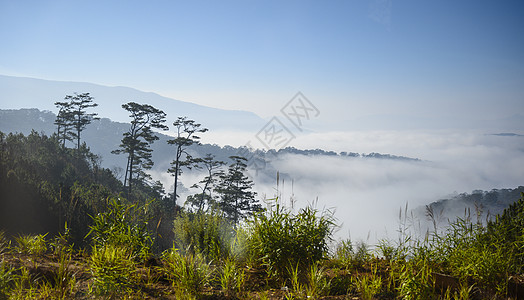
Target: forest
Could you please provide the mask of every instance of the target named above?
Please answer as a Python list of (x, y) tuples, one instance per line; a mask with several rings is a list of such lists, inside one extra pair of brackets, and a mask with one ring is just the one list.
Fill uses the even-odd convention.
[[(163, 111), (150, 105), (131, 102), (121, 105), (129, 113), (130, 121), (113, 153), (124, 158), (125, 164), (122, 178), (101, 164), (101, 157), (93, 153), (83, 139), (84, 130), (97, 118), (96, 104), (89, 92), (67, 96), (56, 104), (55, 134), (47, 135), (34, 130), (28, 134), (0, 132), (0, 299), (349, 299), (516, 299), (524, 297), (524, 193), (507, 192), (514, 199), (498, 216), (484, 220), (474, 211), (439, 228), (432, 228), (421, 238), (410, 235), (407, 209), (399, 214), (398, 238), (394, 240), (383, 239), (374, 246), (349, 239), (333, 240), (337, 222), (330, 210), (320, 210), (310, 205), (299, 209), (285, 206), (280, 193), (280, 174), (276, 174), (274, 195), (269, 199), (260, 199), (253, 190), (253, 183), (247, 175), (247, 158), (234, 154), (225, 162), (210, 154), (197, 157), (187, 149), (200, 146), (200, 135), (208, 130), (196, 121), (181, 116), (169, 123)], [(159, 142), (157, 132), (169, 128), (176, 134), (166, 142), (172, 148), (172, 160), (167, 171), (173, 176), (173, 191), (168, 191), (147, 173), (154, 166), (152, 145)], [(199, 192), (180, 200), (180, 178), (190, 169), (198, 169), (205, 175), (192, 186)], [(426, 207), (425, 215), (436, 224), (438, 203)], [(287, 151), (303, 154), (315, 154), (323, 151), (288, 148)], [(370, 157), (410, 159), (370, 153)]]

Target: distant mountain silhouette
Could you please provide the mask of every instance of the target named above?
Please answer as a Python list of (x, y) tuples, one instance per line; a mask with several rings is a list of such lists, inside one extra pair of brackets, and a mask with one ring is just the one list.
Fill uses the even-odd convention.
[(185, 116), (203, 123), (205, 127), (214, 130), (239, 130), (256, 132), (262, 128), (266, 121), (255, 114), (251, 112), (235, 110), (227, 110), (208, 107), (165, 97), (151, 92), (145, 92), (126, 87), (111, 87), (89, 83), (56, 81), (0, 75), (0, 109), (36, 108), (56, 112), (54, 102), (63, 100), (66, 95), (71, 95), (76, 92), (81, 93), (89, 92), (94, 98), (94, 102), (100, 105), (96, 109), (100, 116), (119, 122), (129, 122), (128, 112), (121, 108), (122, 103), (133, 102), (149, 104), (164, 111), (171, 123), (179, 116)]

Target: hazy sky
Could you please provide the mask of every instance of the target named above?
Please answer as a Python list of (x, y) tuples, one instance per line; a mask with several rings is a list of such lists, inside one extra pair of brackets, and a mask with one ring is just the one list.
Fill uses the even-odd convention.
[(120, 85), (159, 93), (173, 98), (221, 108), (250, 110), (264, 117), (274, 115), (297, 91), (301, 91), (319, 108), (321, 121), (331, 125), (372, 115), (415, 115), (419, 117), (498, 119), (524, 111), (524, 1), (400, 1), (385, 0), (359, 1), (105, 1), (0, 1), (0, 74), (72, 81), (83, 81), (113, 86)]

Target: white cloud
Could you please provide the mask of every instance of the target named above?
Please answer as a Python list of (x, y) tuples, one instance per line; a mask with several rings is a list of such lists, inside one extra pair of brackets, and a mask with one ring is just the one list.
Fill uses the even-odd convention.
[[(341, 157), (322, 157), (295, 155), (285, 155), (272, 164), (283, 174), (288, 174), (293, 180), (293, 192), (300, 206), (314, 201), (318, 197), (318, 207), (336, 208), (336, 216), (343, 225), (337, 236), (344, 237), (349, 231), (354, 239), (366, 239), (370, 232), (372, 241), (384, 237), (395, 238), (398, 225), (398, 211), (407, 204), (412, 208), (432, 202), (456, 192), (470, 192), (476, 189), (490, 190), (494, 188), (513, 188), (523, 184), (524, 171), (524, 157), (522, 137), (500, 137), (468, 132), (436, 132), (432, 133), (412, 132), (356, 132), (348, 133), (312, 134), (296, 141), (302, 146), (292, 145), (298, 148), (316, 148), (341, 150), (359, 152), (378, 152), (422, 158), (420, 162), (363, 158)], [(275, 186), (264, 186), (259, 182), (256, 187), (261, 193), (272, 194)], [(291, 195), (291, 185), (288, 179), (283, 197), (286, 201)]]

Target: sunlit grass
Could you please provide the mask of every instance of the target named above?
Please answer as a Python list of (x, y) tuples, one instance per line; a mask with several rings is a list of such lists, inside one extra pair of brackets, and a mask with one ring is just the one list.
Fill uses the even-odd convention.
[(21, 235), (16, 238), (17, 247), (16, 245), (15, 249), (18, 253), (33, 255), (37, 256), (42, 254), (47, 251), (47, 246), (45, 238), (46, 234), (42, 235)]
[[(146, 231), (140, 231), (141, 225), (127, 216), (131, 210), (119, 204), (109, 209), (110, 217), (103, 214), (93, 228), (92, 248), (73, 250), (68, 241), (67, 230), (47, 243), (44, 235), (22, 235), (17, 237), (14, 248), (5, 236), (0, 235), (0, 243), (3, 247), (0, 265), (0, 299), (67, 299), (75, 296), (122, 299), (175, 297), (179, 299), (197, 299), (216, 296), (234, 299), (265, 299), (277, 297), (289, 299), (317, 299), (327, 296), (342, 296), (363, 299), (466, 299), (478, 298), (507, 299), (514, 297), (507, 288), (512, 276), (520, 276), (524, 236), (524, 202), (514, 208), (518, 213), (508, 213), (497, 222), (486, 225), (471, 222), (467, 217), (451, 222), (446, 229), (434, 232), (419, 240), (406, 235), (396, 243), (384, 240), (373, 246), (363, 242), (353, 243), (348, 238), (342, 241), (330, 252), (327, 246), (332, 234), (333, 219), (308, 207), (295, 213), (277, 206), (235, 229), (224, 225), (217, 215), (187, 218), (182, 222), (192, 238), (185, 239), (201, 244), (194, 246), (190, 243), (182, 252), (175, 246), (156, 256), (153, 266), (146, 265), (144, 258), (154, 256)], [(13, 258), (20, 254), (29, 260), (20, 264)], [(205, 241), (215, 241), (223, 244), (207, 246)], [(207, 227), (210, 231), (202, 241), (197, 238), (205, 233)], [(227, 241), (220, 232), (221, 227), (226, 229)], [(89, 272), (78, 279), (76, 272)], [(74, 256), (80, 266), (72, 267)], [(54, 253), (44, 254), (50, 247)]]
[(187, 252), (183, 255), (178, 249), (174, 248), (167, 251), (163, 254), (164, 264), (163, 270), (170, 280), (173, 286), (191, 295), (198, 295), (209, 282), (212, 276), (212, 270), (209, 264), (205, 260), (203, 256), (199, 253), (195, 253)]

